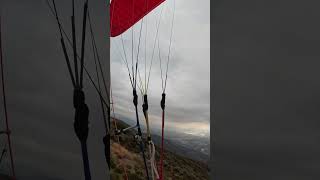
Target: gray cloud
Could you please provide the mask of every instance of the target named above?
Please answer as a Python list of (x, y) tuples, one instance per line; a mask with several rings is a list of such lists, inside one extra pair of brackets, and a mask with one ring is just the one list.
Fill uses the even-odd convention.
[[(166, 92), (167, 96), (166, 105), (166, 115), (167, 131), (174, 129), (181, 132), (186, 130), (181, 125), (196, 123), (209, 126), (210, 116), (209, 111), (210, 105), (209, 76), (210, 54), (209, 50), (210, 46), (209, 38), (210, 36), (209, 1), (207, 0), (200, 3), (191, 1), (176, 1), (176, 10), (173, 33), (171, 57), (169, 66), (167, 87)], [(147, 36), (147, 53), (145, 50), (145, 43), (146, 31), (143, 27), (139, 65), (142, 80), (144, 83), (145, 73), (145, 52), (147, 55), (147, 75), (149, 70), (153, 50), (154, 40), (156, 33), (156, 27), (162, 7), (164, 7), (159, 31), (160, 47), (160, 51), (163, 69), (163, 78), (165, 74), (169, 43), (173, 8), (173, 1), (167, 1), (148, 16), (144, 21), (148, 25)], [(127, 69), (123, 60), (125, 56), (120, 37), (111, 38), (111, 75), (113, 92), (115, 103), (116, 113), (127, 118), (134, 120), (133, 115), (132, 92)], [(152, 118), (151, 125), (153, 129), (159, 129), (161, 124), (161, 114), (160, 103), (162, 91), (159, 53), (157, 45), (154, 52), (154, 59), (152, 68), (148, 93), (149, 105), (149, 112)], [(131, 29), (123, 34), (125, 51), (128, 59), (129, 68), (131, 68), (131, 38), (132, 40)], [(135, 48), (137, 48), (139, 35), (140, 23), (138, 23), (134, 26), (135, 30)], [(196, 130), (203, 126), (194, 126), (189, 128)], [(209, 131), (209, 127), (201, 130)], [(135, 57), (138, 50), (135, 49)], [(141, 112), (141, 118), (143, 119)]]

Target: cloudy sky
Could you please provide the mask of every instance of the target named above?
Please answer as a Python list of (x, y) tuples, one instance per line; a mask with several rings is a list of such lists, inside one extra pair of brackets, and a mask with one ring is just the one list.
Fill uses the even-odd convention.
[[(173, 12), (175, 12), (173, 31), (172, 46), (168, 74), (166, 108), (166, 114), (165, 130), (168, 131), (172, 130), (199, 136), (209, 136), (210, 126), (210, 37), (210, 0), (204, 0), (200, 2), (192, 0), (176, 1), (168, 0), (157, 8), (144, 19), (143, 24), (140, 48), (139, 65), (140, 73), (143, 86), (145, 85), (145, 74), (148, 74), (155, 40), (157, 23), (162, 10), (159, 32), (159, 44), (163, 70), (165, 72), (170, 39)], [(133, 124), (135, 123), (134, 112), (134, 107), (132, 103), (132, 89), (128, 75), (128, 71), (124, 61), (126, 53), (130, 70), (132, 65), (131, 61), (132, 55), (131, 45), (132, 41), (132, 28), (124, 33), (122, 37), (124, 42), (122, 47), (121, 35), (111, 39), (111, 80), (116, 112), (117, 116), (126, 117)], [(156, 43), (148, 93), (149, 105), (149, 112), (151, 116), (150, 124), (153, 130), (161, 129), (161, 111), (160, 104), (162, 89), (158, 43)], [(134, 63), (135, 63), (138, 46), (140, 29), (142, 20), (134, 26)], [(141, 109), (142, 101), (139, 97), (139, 108)], [(145, 73), (145, 64), (147, 67), (147, 73)], [(143, 120), (142, 112), (141, 119)]]

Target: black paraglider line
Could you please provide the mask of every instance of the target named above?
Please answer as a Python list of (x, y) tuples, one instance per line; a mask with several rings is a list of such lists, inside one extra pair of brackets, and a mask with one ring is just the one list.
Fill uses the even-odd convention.
[[(132, 78), (134, 77), (131, 77), (131, 72), (130, 72), (128, 60), (126, 51), (124, 46), (124, 42), (123, 39), (122, 34), (120, 35), (122, 46), (122, 48), (124, 52), (124, 58), (125, 56), (124, 60), (127, 68), (130, 81), (132, 88), (134, 88), (133, 85), (133, 80)], [(114, 24), (112, 24), (114, 16), (113, 15), (112, 13), (111, 18), (111, 28), (112, 30), (112, 25)], [(114, 9), (115, 3), (113, 3), (113, 5), (112, 9)], [(123, 60), (122, 54), (121, 57)], [(117, 17), (118, 19), (119, 21), (119, 17)], [(111, 11), (114, 12), (114, 10)]]
[(74, 0), (72, 0), (72, 14), (71, 18), (72, 26), (72, 39), (73, 45), (74, 62), (75, 75), (76, 79), (76, 88), (80, 88), (79, 85), (79, 76), (78, 72), (77, 55), (76, 39), (75, 35), (76, 37), (75, 26), (75, 22), (74, 5)]
[[(101, 88), (100, 81), (99, 73), (97, 63), (98, 60), (100, 72), (103, 79), (103, 82), (105, 86), (105, 90), (107, 91), (104, 75), (102, 70), (102, 66), (100, 61), (100, 57), (97, 48), (93, 31), (92, 26), (91, 19), (89, 13), (88, 11), (89, 24), (92, 42), (92, 46), (94, 53), (94, 60), (96, 71), (99, 89), (100, 93), (101, 92)], [(102, 98), (100, 98), (100, 100), (103, 116), (103, 120), (105, 128), (106, 134), (104, 138), (106, 138), (104, 142), (105, 148), (105, 155), (107, 163), (110, 169), (110, 110), (108, 106), (108, 118), (106, 117), (104, 107), (102, 100)], [(107, 94), (109, 93), (107, 92), (106, 92)], [(108, 122), (105, 121), (108, 120)]]
[[(107, 91), (106, 83), (103, 71), (102, 70), (102, 65), (100, 59), (100, 55), (99, 55), (95, 39), (92, 26), (92, 22), (88, 10), (88, 15), (90, 31), (91, 36), (92, 40), (92, 46), (94, 53), (94, 60), (96, 68), (96, 72), (97, 76), (98, 84), (99, 91), (101, 92), (101, 88), (100, 81), (99, 73), (97, 67), (98, 67), (97, 64), (98, 62), (100, 72), (104, 86), (106, 92), (104, 93), (109, 94), (108, 89)], [(111, 123), (109, 121), (108, 124), (105, 120), (107, 119), (105, 118), (104, 117), (104, 121), (106, 133), (107, 135), (109, 132), (110, 127), (107, 125)], [(103, 100), (100, 96), (100, 99), (102, 107), (103, 107)], [(103, 110), (105, 109), (103, 108), (102, 108)]]
[(136, 58), (136, 63), (135, 76), (134, 81), (135, 79), (135, 84), (133, 85), (137, 86), (136, 85), (137, 79), (136, 81), (137, 77), (138, 72), (137, 74), (138, 69), (139, 59), (140, 48), (141, 38), (142, 30), (144, 19), (144, 17), (141, 22), (140, 30), (139, 35), (138, 46), (138, 50)]
[(14, 180), (16, 179), (15, 172), (15, 167), (13, 157), (13, 153), (11, 143), (11, 138), (10, 134), (9, 121), (7, 109), (6, 96), (5, 86), (4, 77), (4, 67), (3, 60), (2, 43), (2, 33), (1, 28), (2, 30), (1, 21), (1, 15), (0, 17), (0, 53), (1, 71), (2, 89), (3, 98), (3, 102), (5, 117), (6, 131), (5, 133), (7, 137), (7, 142), (9, 146), (10, 159), (12, 175)]
[(129, 66), (127, 61), (126, 52), (124, 48), (124, 44), (123, 42), (122, 35), (119, 36), (121, 36), (122, 44), (122, 48), (124, 52), (124, 56), (126, 57), (121, 56), (123, 55), (121, 54), (119, 49), (120, 49), (116, 42), (114, 42), (115, 45), (118, 53), (120, 56), (122, 61), (123, 61), (127, 68), (129, 78), (131, 87), (133, 88), (133, 85), (131, 76)]
[[(122, 34), (120, 35), (122, 46), (122, 48), (124, 52), (125, 59), (125, 63), (127, 67), (128, 72), (130, 81), (132, 88), (134, 88), (133, 85), (133, 78), (132, 80), (133, 76), (132, 78), (131, 75), (129, 68), (127, 57), (126, 51), (124, 45)], [(113, 23), (113, 18), (114, 18), (113, 14), (112, 14), (111, 15), (111, 30), (112, 28)], [(114, 1), (112, 9), (112, 13), (115, 11), (114, 10), (115, 3)], [(119, 21), (119, 17), (117, 17), (118, 19)]]
[[(143, 111), (147, 126), (147, 130), (148, 142), (149, 146), (150, 160), (152, 173), (152, 177), (154, 180), (154, 170), (152, 167), (154, 162), (151, 161), (151, 147), (152, 141), (149, 124), (148, 109), (147, 92), (148, 88), (147, 83), (147, 73), (146, 69), (147, 65), (146, 61), (147, 57), (146, 52), (146, 46), (147, 48), (146, 41), (147, 35), (146, 33), (145, 44), (145, 76), (144, 74), (145, 80), (144, 91), (145, 92), (141, 91), (142, 101), (144, 102), (142, 106), (143, 106)], [(155, 47), (155, 43), (156, 43), (158, 39), (158, 35), (161, 19), (163, 8), (163, 6), (159, 15), (158, 23), (156, 23), (156, 35), (154, 43), (154, 47)], [(155, 48), (153, 48), (152, 57), (150, 65), (149, 73), (148, 78), (148, 82), (150, 78), (150, 74), (153, 61), (154, 54), (154, 50)], [(141, 80), (139, 69), (138, 69), (140, 84), (143, 87)], [(146, 17), (145, 17), (146, 19), (148, 18)], [(147, 24), (146, 27), (147, 29)]]
[[(94, 35), (93, 34), (93, 30), (92, 33), (92, 37), (93, 39), (95, 52), (97, 53), (97, 60), (99, 65), (99, 69), (101, 74), (104, 87), (105, 91), (105, 92), (108, 96), (106, 97), (108, 97), (108, 101), (110, 102), (109, 93), (106, 83), (105, 76), (102, 69), (102, 65), (100, 60), (100, 56), (99, 56), (97, 47)], [(92, 29), (91, 20), (89, 12), (88, 11), (88, 15), (90, 26), (91, 30)]]
[[(98, 89), (97, 85), (94, 83), (93, 79), (90, 74), (86, 68), (85, 64), (84, 67), (84, 71), (86, 72), (87, 76), (89, 79), (91, 83), (94, 87), (96, 91), (103, 100), (104, 105), (109, 106), (107, 102), (103, 97), (101, 93)], [(61, 23), (60, 25), (60, 21), (58, 21), (57, 17), (55, 17), (57, 20), (57, 24), (58, 22), (61, 37), (63, 37), (62, 34), (63, 32), (63, 34), (67, 39), (68, 44), (72, 47), (72, 43), (70, 39), (64, 29), (62, 25)], [(71, 66), (67, 66), (73, 83), (74, 82), (75, 82), (74, 79), (72, 72)], [(53, 16), (56, 16), (55, 13), (52, 8), (48, 1), (48, 0), (47, 1), (48, 7), (49, 7), (51, 11), (50, 11)], [(61, 40), (65, 46), (65, 44), (63, 38)], [(67, 61), (67, 64), (70, 65), (70, 61)], [(80, 60), (80, 57), (77, 55), (78, 60)], [(75, 83), (72, 84), (74, 84), (74, 88), (75, 87)], [(108, 99), (109, 102), (109, 97), (107, 97)], [(70, 69), (68, 68), (70, 67)]]
[[(147, 45), (148, 29), (148, 23), (147, 19), (148, 21), (148, 16), (146, 16), (145, 19), (145, 66), (144, 71), (145, 69), (145, 73), (146, 75), (147, 70), (146, 66), (147, 62)], [(146, 92), (146, 77), (145, 75), (144, 82), (145, 88), (144, 87), (144, 92)], [(146, 4), (146, 9), (148, 9), (148, 0)], [(139, 74), (140, 76), (140, 73)]]
[[(71, 1), (73, 1), (72, 5), (73, 10), (72, 19), (72, 30), (73, 44), (75, 68), (76, 77), (78, 82), (77, 83), (78, 88), (81, 89), (82, 89), (82, 80), (83, 82), (82, 75), (81, 76), (79, 81), (79, 78), (77, 60), (77, 55), (75, 28), (75, 24), (74, 5), (74, 0)], [(85, 175), (85, 179), (87, 180), (91, 180), (91, 175), (89, 161), (87, 147), (86, 141), (84, 141), (79, 138), (79, 139), (81, 142), (82, 157), (83, 161)], [(87, 15), (85, 14), (87, 10), (86, 5), (87, 7), (88, 0), (87, 0), (84, 6), (84, 12), (83, 19), (84, 19), (83, 23), (82, 42), (81, 57), (81, 66), (80, 70), (82, 73), (83, 69), (83, 60), (84, 46), (85, 38), (84, 40), (86, 29), (85, 25), (86, 23), (86, 17)]]
[(148, 79), (146, 85), (146, 93), (147, 93), (149, 86), (151, 71), (151, 69), (153, 64), (154, 54), (156, 43), (157, 42), (159, 35), (158, 37), (160, 25), (163, 9), (163, 8), (162, 6), (160, 13), (156, 29), (156, 36), (154, 41), (152, 53), (150, 66), (149, 68)]
[(170, 42), (169, 47), (168, 53), (167, 60), (168, 58), (167, 62), (166, 75), (165, 81), (165, 85), (164, 88), (163, 93), (165, 93), (167, 83), (168, 71), (170, 58), (171, 52), (172, 41), (173, 33), (173, 28), (175, 16), (175, 0), (173, 0), (173, 5), (174, 3), (173, 8), (174, 8), (173, 11), (173, 15), (171, 27), (170, 39), (169, 44)]
[(64, 54), (68, 69), (70, 77), (71, 77), (72, 82), (74, 89), (76, 86), (76, 85), (72, 69), (71, 68), (69, 57), (68, 57), (65, 45), (64, 40), (62, 33), (63, 29), (62, 30), (62, 26), (60, 22), (56, 7), (55, 2), (54, 0), (53, 0), (53, 4), (54, 10), (52, 8), (49, 2), (47, 1), (49, 0), (46, 0), (47, 3), (51, 11), (51, 12), (55, 17), (58, 24), (61, 40), (61, 42)]
[(124, 46), (123, 38), (121, 34), (121, 39), (123, 50), (124, 51), (125, 59), (128, 71), (129, 75), (130, 82), (133, 89), (133, 84), (131, 74), (129, 69), (128, 60), (127, 62), (126, 52)]
[(161, 73), (160, 77), (161, 75), (161, 79), (162, 91), (164, 89), (163, 80), (163, 74), (162, 65), (161, 52), (159, 42), (158, 40), (158, 47), (159, 51), (158, 52), (160, 53), (158, 53), (160, 64), (159, 62), (160, 66), (160, 75)]
[[(140, 143), (139, 141), (140, 150), (141, 150), (144, 162), (145, 169), (146, 171), (147, 179), (149, 180), (149, 175), (148, 168), (147, 164), (146, 159), (144, 148), (144, 146), (142, 138), (142, 134), (140, 125), (139, 120), (138, 110), (137, 106), (138, 102), (134, 100), (134, 103), (136, 113), (137, 127), (138, 131), (138, 135), (141, 139)], [(133, 82), (134, 80), (134, 87), (133, 92), (134, 98), (135, 100), (135, 96), (137, 96), (136, 92), (137, 78), (137, 71), (139, 60), (139, 51), (140, 47), (141, 35), (143, 24), (143, 18), (141, 24), (140, 28), (138, 45), (138, 49), (136, 62), (135, 67), (135, 71), (133, 71), (133, 75), (135, 76)], [(134, 28), (132, 26), (132, 60), (133, 58), (133, 40), (134, 36), (133, 35), (133, 30)], [(132, 13), (132, 19), (134, 19), (134, 17)], [(133, 5), (133, 11), (134, 13), (134, 4)], [(134, 3), (134, 1), (132, 2)]]
[(80, 77), (80, 88), (84, 87), (83, 86), (83, 78), (84, 56), (85, 45), (86, 29), (87, 16), (88, 12), (87, 14), (88, 8), (88, 0), (86, 0), (84, 7), (83, 20), (82, 34), (82, 38), (81, 55), (81, 60)]
[[(83, 64), (83, 69), (84, 69), (90, 81), (93, 85), (96, 91), (98, 92), (100, 99), (107, 108), (109, 108), (109, 106), (104, 99), (101, 93), (101, 87), (99, 91), (98, 89), (89, 73), (84, 65)], [(62, 32), (63, 32), (67, 39), (70, 45), (72, 46), (72, 44), (68, 36), (61, 25), (59, 20), (56, 15), (56, 17), (59, 25), (60, 34), (62, 38)], [(100, 59), (98, 57), (98, 59), (100, 70), (102, 74), (103, 81), (105, 89), (108, 95), (108, 90), (107, 90), (105, 82), (103, 73), (102, 71)], [(75, 88), (75, 84), (72, 72), (69, 61), (67, 61), (69, 72), (71, 76), (72, 81)], [(50, 4), (47, 0), (48, 7), (50, 8), (51, 12), (54, 16), (54, 14), (58, 15), (56, 14), (58, 13), (54, 13), (54, 12)], [(64, 45), (64, 51), (66, 55), (66, 49), (64, 44), (63, 37), (61, 40), (62, 42), (63, 47)], [(97, 49), (95, 44), (95, 50), (97, 53)], [(80, 57), (76, 54), (78, 59), (80, 59)], [(87, 152), (84, 148), (84, 153)], [(66, 60), (68, 60), (68, 56), (65, 57), (67, 57)], [(108, 159), (107, 157), (107, 161), (108, 163)], [(88, 15), (89, 17), (89, 12)], [(56, 10), (54, 11), (56, 12)], [(90, 19), (89, 20), (90, 22)], [(109, 97), (108, 98), (109, 100)], [(110, 125), (110, 122), (109, 123)], [(108, 164), (109, 166), (109, 163)]]
[[(101, 94), (101, 89), (99, 90), (93, 81), (90, 75), (86, 69), (84, 66), (84, 68), (91, 82), (94, 86), (100, 97), (105, 105), (108, 106)], [(168, 57), (166, 74), (165, 85), (163, 88), (163, 92), (165, 92), (165, 90), (167, 79), (168, 66), (169, 62), (170, 50), (171, 45), (172, 33), (173, 25), (172, 25), (170, 41)], [(60, 27), (59, 27), (61, 36), (63, 31), (64, 34), (67, 38), (69, 42), (69, 44), (71, 44), (70, 40), (63, 29), (60, 25), (60, 22), (58, 22)], [(148, 77), (148, 83), (146, 83), (146, 89), (148, 89), (150, 76), (150, 73), (153, 60), (153, 56), (152, 58)], [(156, 42), (158, 38), (158, 31), (160, 23), (160, 16), (157, 30), (157, 34), (155, 38), (155, 42), (156, 44)], [(133, 53), (133, 39), (134, 37), (132, 32), (132, 34), (132, 55)], [(137, 64), (138, 64), (136, 61), (136, 69), (135, 73), (139, 72)], [(121, 37), (122, 42), (124, 53), (125, 51), (122, 36)], [(133, 57), (132, 59), (132, 67), (133, 73), (134, 75), (133, 61)], [(133, 85), (132, 80), (131, 82), (130, 71), (129, 73), (129, 77), (132, 85)], [(134, 84), (136, 88), (136, 78), (135, 78), (134, 79)], [(125, 60), (127, 59), (126, 56), (126, 52), (125, 55)], [(52, 9), (50, 5), (49, 5), (50, 8), (52, 12)], [(126, 63), (128, 70), (128, 63)], [(154, 49), (156, 48), (153, 48), (153, 53), (154, 51)], [(162, 15), (162, 11), (161, 9), (161, 13)], [(137, 60), (138, 62), (138, 58), (137, 56)], [(135, 74), (135, 76), (136, 77), (137, 74)], [(141, 80), (140, 78), (140, 82), (141, 84)], [(155, 43), (154, 45), (154, 47), (155, 47)], [(61, 29), (62, 31), (61, 33)]]
[[(165, 93), (167, 82), (167, 78), (169, 65), (171, 49), (173, 33), (173, 29), (175, 13), (175, 0), (173, 0), (173, 15), (171, 27), (171, 31), (169, 45), (169, 49), (167, 58), (167, 63), (165, 80), (164, 84), (165, 83), (164, 87), (161, 88), (163, 89), (162, 98), (160, 104), (160, 105), (162, 109), (162, 126), (161, 147), (161, 151), (160, 158), (161, 156), (160, 163), (160, 180), (163, 180), (163, 174), (164, 176), (163, 169), (163, 161), (164, 157), (163, 153), (164, 149), (164, 130), (165, 112), (165, 105), (166, 93)], [(163, 80), (162, 73), (162, 69), (161, 69), (161, 73), (162, 85), (163, 87)], [(161, 60), (160, 55), (160, 47), (158, 44), (159, 48), (159, 56), (160, 60)], [(163, 68), (161, 66), (161, 62), (160, 63), (160, 68)]]
[[(93, 57), (95, 65), (96, 75), (98, 83), (98, 87), (101, 92), (100, 78), (97, 65), (97, 53), (95, 52), (93, 53)], [(100, 97), (101, 107), (102, 107), (101, 109), (102, 111), (103, 121), (105, 128), (107, 134), (108, 132), (108, 127), (107, 125), (105, 111), (104, 106), (101, 98)], [(93, 50), (95, 51), (94, 49), (93, 39), (92, 42), (91, 42)]]
[[(137, 120), (136, 126), (138, 130), (138, 135), (142, 141), (142, 134), (139, 121), (139, 118), (137, 104), (138, 103), (136, 90), (137, 82), (137, 72), (139, 56), (139, 51), (141, 36), (142, 27), (143, 23), (143, 18), (142, 20), (140, 31), (139, 42), (137, 57), (137, 58), (135, 66), (136, 71), (134, 71), (133, 61), (134, 57), (134, 29), (132, 26), (132, 49), (131, 47), (132, 55), (132, 78), (133, 78), (131, 82), (132, 83), (133, 93), (134, 100), (133, 100), (135, 108), (136, 116), (136, 122)], [(149, 174), (147, 165), (146, 160), (144, 149), (143, 142), (140, 141), (139, 143), (140, 149), (142, 153), (143, 158), (146, 172), (147, 176), (147, 179), (149, 179)], [(133, 5), (132, 14), (132, 20), (134, 19), (134, 15), (133, 17), (134, 11), (134, 1), (132, 1)], [(129, 71), (129, 77), (131, 81), (130, 73)], [(124, 47), (123, 41), (122, 40), (123, 49)], [(113, 19), (113, 15), (111, 15), (112, 17)]]
[[(134, 55), (134, 25), (131, 29), (132, 36), (131, 40), (132, 44), (131, 48), (132, 52), (131, 51), (132, 55), (131, 53), (132, 56), (131, 57), (132, 63), (131, 61), (132, 67), (132, 72), (133, 78), (132, 76), (133, 80), (133, 88), (135, 88), (135, 80), (134, 75), (135, 77), (134, 73), (135, 75), (133, 63)], [(131, 19), (133, 23), (134, 21), (134, 0), (132, 2), (133, 6), (132, 4), (132, 12)]]
[[(72, 35), (73, 45), (72, 43), (74, 58), (74, 65), (76, 80), (75, 84), (72, 76), (72, 72), (68, 56), (66, 49), (62, 32), (62, 27), (58, 17), (57, 9), (56, 8), (55, 1), (53, 0), (54, 10), (57, 22), (58, 22), (63, 50), (71, 78), (73, 82), (74, 88), (81, 91), (82, 87), (83, 76), (80, 73), (80, 85), (79, 82), (79, 78), (77, 60), (78, 57), (76, 45), (75, 30), (75, 23), (74, 4), (74, 0), (72, 0), (72, 18), (71, 16), (72, 24)], [(86, 139), (80, 139), (80, 137), (78, 137), (81, 142), (82, 157), (83, 161), (85, 177), (86, 180), (90, 180), (92, 178), (91, 177), (88, 154), (87, 149)], [(85, 5), (84, 3), (83, 26), (82, 38), (81, 61), (81, 70), (80, 68), (81, 73), (83, 73), (84, 65), (84, 52), (85, 38), (86, 24), (88, 0), (86, 0)], [(48, 6), (49, 6), (52, 13), (52, 9), (49, 2), (47, 1)], [(99, 94), (101, 98), (102, 96), (99, 90)], [(96, 87), (94, 83), (95, 89)]]
[[(152, 58), (149, 71), (148, 78), (148, 83), (145, 83), (145, 89), (144, 93), (142, 89), (143, 87), (142, 82), (140, 74), (138, 67), (139, 54), (140, 40), (141, 36), (142, 24), (144, 19), (142, 19), (140, 31), (139, 41), (137, 57), (135, 76), (134, 74), (133, 63), (133, 59), (132, 62), (132, 69), (133, 73), (134, 81), (133, 85), (131, 80), (130, 73), (126, 56), (126, 52), (124, 46), (122, 34), (120, 35), (122, 44), (122, 48), (124, 52), (125, 58), (125, 64), (126, 64), (129, 75), (130, 81), (132, 86), (133, 86), (133, 90), (135, 90), (137, 81), (137, 72), (139, 75), (140, 86), (138, 86), (140, 90), (142, 95), (147, 94), (148, 84), (149, 86), (150, 75), (153, 59), (154, 55), (155, 45), (158, 39), (158, 35), (160, 23), (160, 21), (162, 15), (163, 9), (162, 7), (158, 23), (156, 29), (157, 29), (157, 33), (155, 38), (153, 50), (152, 54)], [(134, 27), (132, 27), (132, 57), (133, 55), (133, 36), (134, 38), (133, 31)], [(146, 77), (146, 62), (145, 65), (145, 82), (147, 78)], [(140, 125), (141, 124), (137, 124), (138, 129)], [(145, 62), (146, 60), (146, 53), (145, 55)], [(135, 127), (129, 127), (130, 129)], [(121, 57), (122, 59), (122, 54)], [(113, 16), (112, 17), (113, 19)], [(146, 42), (146, 39), (145, 40)], [(143, 100), (143, 97), (142, 98)], [(139, 132), (139, 129), (138, 130)]]
[[(75, 23), (74, 4), (74, 0), (72, 0), (73, 11), (72, 18), (72, 28), (73, 46), (74, 54), (75, 70), (77, 81), (77, 85), (79, 89), (82, 89), (82, 84), (83, 78), (82, 80), (82, 75), (79, 76), (81, 76), (79, 82), (78, 79), (79, 74), (78, 73), (77, 58), (77, 54), (75, 28)], [(85, 141), (79, 138), (79, 139), (81, 142), (81, 146), (83, 161), (85, 175), (85, 179), (87, 180), (91, 180), (91, 175), (89, 161), (87, 148), (86, 139)], [(83, 29), (82, 35), (83, 33), (82, 40), (82, 45), (83, 47), (81, 51), (81, 67), (82, 69), (80, 69), (81, 73), (83, 70), (83, 61), (84, 46), (85, 38), (84, 40), (86, 29), (86, 27), (87, 7), (88, 0), (86, 0), (84, 7), (83, 24)]]
[[(139, 81), (140, 83), (139, 82), (138, 87), (139, 89), (141, 94), (143, 94), (143, 86), (141, 78), (139, 71), (139, 68), (138, 71), (137, 71), (139, 75), (138, 78), (139, 76)], [(143, 97), (142, 96), (142, 98), (143, 98)]]

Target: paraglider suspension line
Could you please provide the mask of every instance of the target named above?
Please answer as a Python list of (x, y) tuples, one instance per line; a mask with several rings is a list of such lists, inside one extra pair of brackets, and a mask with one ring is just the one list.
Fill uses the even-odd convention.
[(91, 180), (91, 177), (89, 163), (88, 156), (87, 145), (85, 141), (81, 141), (81, 144), (82, 154), (84, 167), (85, 177), (86, 180)]
[(15, 179), (15, 168), (13, 158), (12, 148), (11, 144), (11, 140), (9, 124), (7, 109), (6, 98), (5, 88), (4, 79), (3, 61), (2, 46), (2, 40), (1, 35), (2, 37), (1, 30), (1, 15), (0, 18), (0, 52), (1, 70), (2, 85), (3, 97), (3, 102), (5, 114), (6, 131), (8, 146), (9, 144), (10, 157), (12, 173), (13, 178)]
[(164, 93), (163, 92), (162, 97), (160, 104), (162, 109), (162, 129), (161, 144), (160, 161), (160, 180), (163, 180), (163, 168), (164, 152), (164, 125), (165, 109), (165, 100), (166, 94)]
[[(136, 117), (137, 122), (138, 136), (142, 138), (142, 134), (139, 121), (138, 108), (137, 109), (138, 101), (138, 97), (136, 91), (136, 89), (134, 89), (133, 92), (134, 100), (133, 98), (134, 107), (135, 105)], [(146, 170), (147, 180), (149, 180), (149, 175), (148, 168), (146, 160), (146, 156), (145, 155), (143, 141), (139, 141), (141, 142), (138, 142), (140, 147), (140, 151), (141, 150), (144, 162), (144, 165)]]

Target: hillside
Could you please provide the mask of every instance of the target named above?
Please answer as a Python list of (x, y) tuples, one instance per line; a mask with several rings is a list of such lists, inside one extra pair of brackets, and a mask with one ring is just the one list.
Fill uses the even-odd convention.
[[(129, 180), (145, 180), (146, 178), (144, 166), (142, 157), (139, 148), (134, 139), (134, 135), (136, 134), (136, 130), (130, 130), (123, 134), (119, 136), (120, 145), (116, 136), (112, 136), (111, 143), (111, 180), (122, 180), (124, 175), (124, 165), (127, 172)], [(202, 162), (190, 159), (181, 155), (179, 155), (168, 150), (165, 150), (164, 170), (165, 178), (167, 180), (183, 180), (190, 179), (205, 180), (209, 179), (207, 165)], [(117, 120), (118, 129), (126, 128), (128, 125), (121, 121)], [(156, 154), (156, 159), (159, 160), (159, 152), (160, 148), (155, 141), (157, 151)], [(166, 140), (165, 145), (173, 144)], [(176, 145), (174, 147), (179, 149), (183, 148)], [(143, 137), (145, 143), (145, 133)]]

